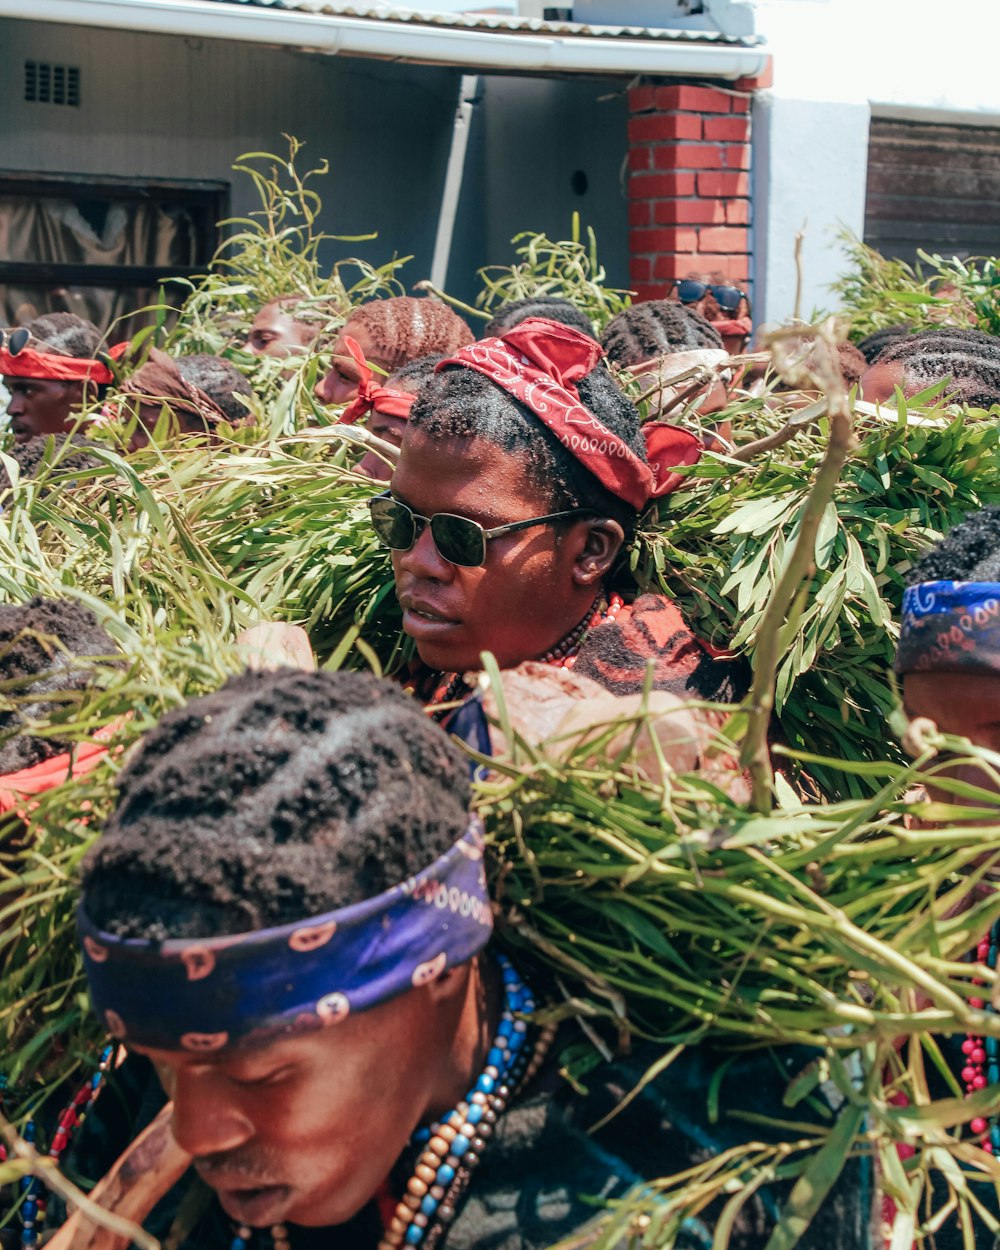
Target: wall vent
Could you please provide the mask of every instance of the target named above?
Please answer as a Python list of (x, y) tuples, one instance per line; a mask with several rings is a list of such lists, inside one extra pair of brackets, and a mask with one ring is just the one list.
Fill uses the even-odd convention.
[(24, 99), (28, 102), (80, 107), (80, 69), (76, 67), (29, 60), (24, 63)]

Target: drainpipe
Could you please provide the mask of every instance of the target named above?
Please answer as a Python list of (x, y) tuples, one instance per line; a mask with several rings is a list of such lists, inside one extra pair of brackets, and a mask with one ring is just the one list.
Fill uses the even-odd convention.
[(445, 290), (455, 224), (463, 182), (468, 142), (480, 80), (479, 75), (462, 75), (440, 210), (430, 276), (431, 283), (439, 290)]

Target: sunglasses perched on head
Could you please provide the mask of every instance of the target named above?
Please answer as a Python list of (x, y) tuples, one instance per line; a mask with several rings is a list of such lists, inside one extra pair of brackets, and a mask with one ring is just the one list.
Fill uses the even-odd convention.
[(36, 339), (25, 326), (12, 329), (0, 330), (0, 350), (5, 350), (11, 356), (15, 356), (30, 346), (36, 346), (49, 354), (64, 355), (71, 355), (67, 351)]
[(438, 513), (429, 518), (416, 513), (386, 492), (369, 500), (372, 525), (379, 540), (393, 551), (409, 551), (425, 528), (429, 526), (434, 543), (440, 555), (448, 562), (463, 567), (479, 567), (485, 563), (487, 543), (495, 538), (532, 527), (592, 514), (589, 509), (574, 509), (511, 523), (488, 529), (468, 518), (448, 513)]
[(690, 279), (676, 280), (673, 284), (681, 304), (689, 304), (698, 302), (710, 292), (722, 310), (733, 313), (737, 311), (742, 300), (746, 300), (749, 314), (750, 306), (749, 298), (743, 290), (734, 286), (710, 284)]

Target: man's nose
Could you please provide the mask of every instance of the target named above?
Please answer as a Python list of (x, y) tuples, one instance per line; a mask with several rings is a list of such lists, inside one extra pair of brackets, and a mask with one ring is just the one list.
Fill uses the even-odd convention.
[(413, 546), (409, 550), (395, 553), (396, 568), (414, 578), (443, 582), (449, 582), (454, 578), (456, 566), (442, 557), (434, 541), (429, 525), (424, 524), (417, 536)]
[(253, 1124), (235, 1102), (221, 1079), (212, 1072), (178, 1071), (170, 1082), (173, 1105), (172, 1132), (178, 1144), (196, 1158), (229, 1152), (245, 1144), (254, 1136)]
[(23, 397), (20, 393), (16, 392), (10, 396), (6, 411), (9, 416), (20, 415), (24, 410), (24, 401)]

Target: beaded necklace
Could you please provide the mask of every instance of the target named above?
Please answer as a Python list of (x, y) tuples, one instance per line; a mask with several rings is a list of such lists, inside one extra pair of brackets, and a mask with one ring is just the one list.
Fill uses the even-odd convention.
[[(503, 979), (504, 999), (500, 1023), (486, 1058), (484, 1069), (464, 1099), (440, 1121), (414, 1131), (410, 1146), (420, 1151), (413, 1173), (379, 1243), (378, 1250), (406, 1250), (411, 1247), (433, 1250), (449, 1226), (499, 1119), (517, 1091), (533, 1078), (543, 1061), (556, 1031), (553, 1025), (542, 1030), (534, 1046), (527, 1045), (528, 1023), (522, 1017), (535, 1011), (535, 999), (505, 955), (495, 955)], [(238, 1226), (229, 1250), (247, 1250), (254, 1231), (247, 1226)], [(288, 1229), (282, 1224), (270, 1228), (275, 1250), (290, 1250)]]
[[(961, 1047), (966, 1062), (960, 1074), (968, 1097), (987, 1087), (1000, 1083), (1000, 1042), (997, 1038), (968, 1034)], [(985, 1152), (1000, 1155), (1000, 1112), (988, 1118), (977, 1116), (969, 1124), (971, 1132), (979, 1139), (979, 1144)], [(977, 961), (995, 969), (1000, 941), (1000, 921), (996, 921), (986, 936), (979, 942), (976, 952)], [(971, 998), (970, 1007), (992, 1011), (992, 1007), (981, 998)], [(979, 986), (984, 983), (976, 978), (972, 984)]]
[[(591, 630), (602, 624), (614, 622), (625, 604), (619, 594), (613, 594), (609, 600), (598, 594), (590, 611), (568, 634), (540, 657), (538, 661), (556, 667), (570, 669), (575, 665), (583, 642)], [(441, 673), (439, 677), (437, 686), (429, 702), (430, 706), (459, 702), (472, 691), (464, 673), (446, 674)]]
[[(111, 1044), (104, 1049), (98, 1069), (80, 1088), (60, 1116), (47, 1154), (58, 1164), (71, 1143), (73, 1133), (85, 1120), (87, 1111), (97, 1097), (107, 1072), (112, 1067), (116, 1046)], [(19, 1183), (20, 1208), (19, 1213), (22, 1222), (21, 1245), (26, 1248), (36, 1245), (40, 1233), (44, 1228), (47, 1204), (46, 1191), (40, 1179), (35, 1176), (23, 1176)], [(25, 1142), (35, 1145), (37, 1134), (35, 1122), (31, 1119), (25, 1125), (22, 1135)], [(0, 1163), (8, 1158), (6, 1148), (0, 1144)]]

